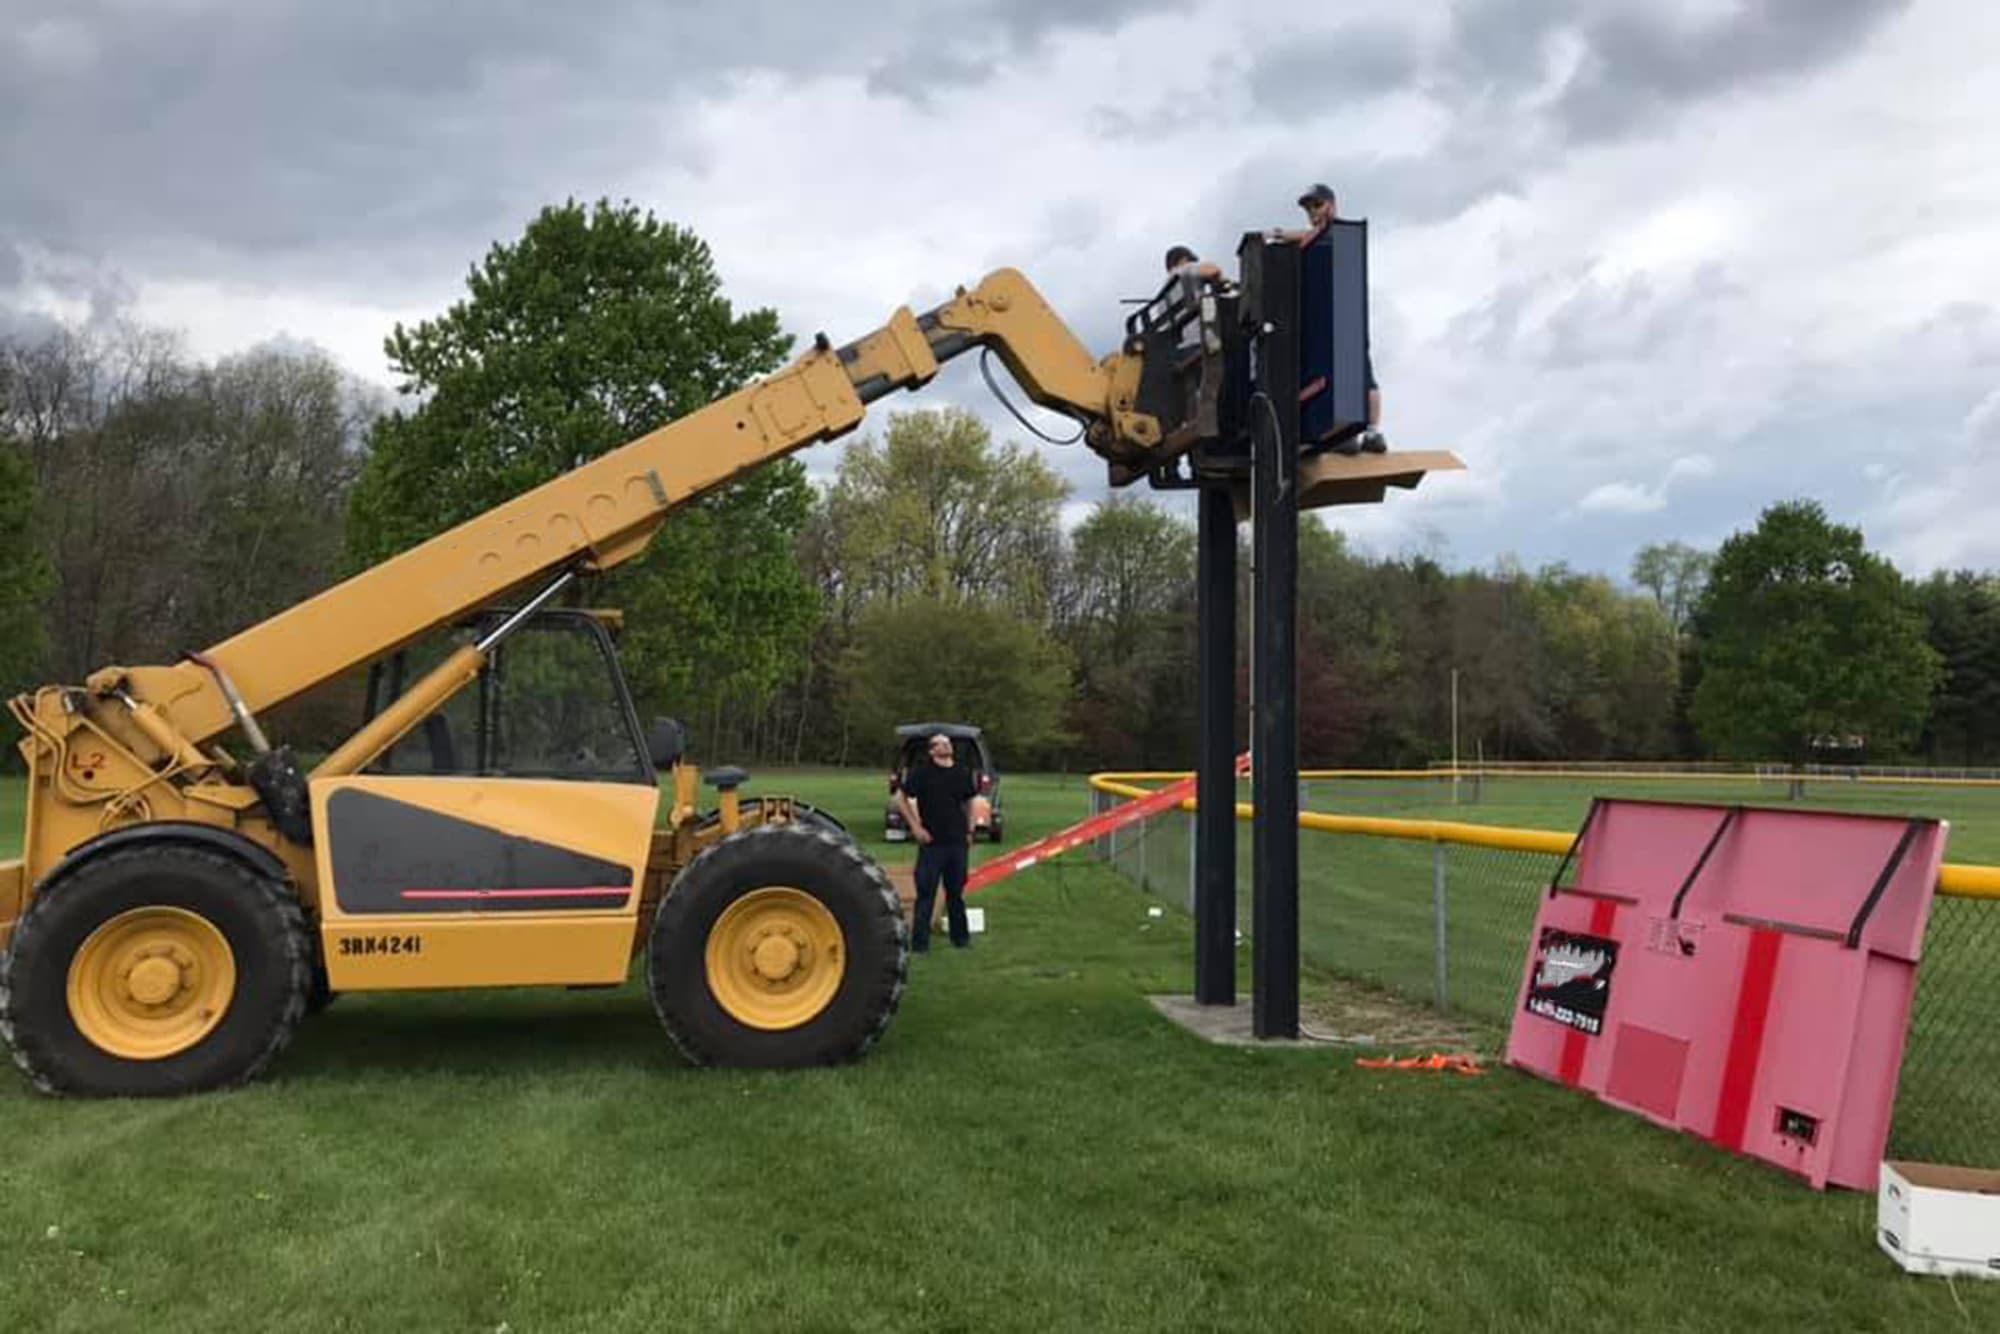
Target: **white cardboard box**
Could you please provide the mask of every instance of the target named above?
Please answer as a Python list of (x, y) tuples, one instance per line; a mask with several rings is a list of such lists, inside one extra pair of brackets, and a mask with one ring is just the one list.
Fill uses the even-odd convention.
[(1915, 1162), (1884, 1162), (1878, 1185), (1878, 1244), (1905, 1270), (1913, 1273), (2000, 1278), (2000, 1172)]

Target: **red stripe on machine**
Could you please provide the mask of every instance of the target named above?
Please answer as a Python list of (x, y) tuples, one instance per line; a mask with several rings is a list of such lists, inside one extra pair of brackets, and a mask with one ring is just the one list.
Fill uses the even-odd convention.
[(620, 886), (599, 887), (549, 888), (461, 889), (410, 889), (401, 891), (400, 897), (407, 900), (456, 900), (603, 897), (613, 895), (624, 897), (629, 893), (628, 887)]
[[(1576, 1087), (1581, 1079), (1590, 1036), (1579, 1030), (1572, 1029), (1565, 1035), (1559, 1063), (1558, 1077), (1565, 1086)], [(1592, 935), (1607, 936), (1611, 931), (1619, 906), (1617, 902), (1600, 898), (1593, 905), (1588, 929)]]
[(1752, 933), (1740, 989), (1711, 1140), (1720, 1147), (1734, 1151), (1741, 1148), (1761, 1056), (1783, 935), (1775, 930), (1759, 929)]

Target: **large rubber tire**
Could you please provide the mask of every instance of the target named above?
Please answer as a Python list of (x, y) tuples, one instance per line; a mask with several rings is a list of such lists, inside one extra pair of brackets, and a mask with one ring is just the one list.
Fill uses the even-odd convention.
[[(812, 823), (753, 826), (712, 845), (681, 871), (655, 916), (647, 951), (647, 986), (656, 1014), (681, 1053), (695, 1065), (786, 1068), (839, 1064), (860, 1058), (884, 1033), (901, 1000), (908, 969), (908, 931), (897, 895), (882, 870), (847, 837)], [(817, 1016), (791, 1029), (763, 1030), (738, 1020), (717, 1000), (707, 977), (706, 949), (710, 931), (730, 906), (755, 890), (777, 886), (807, 893), (828, 911), (839, 927), (846, 955), (838, 990)]]
[(823, 829), (841, 838), (853, 841), (853, 836), (846, 826), (830, 814), (805, 802), (794, 802), (794, 808), (798, 822)]
[[(171, 1096), (238, 1085), (257, 1077), (287, 1045), (304, 1013), (314, 953), (303, 910), (286, 885), (220, 852), (185, 844), (161, 843), (123, 848), (96, 856), (39, 891), (0, 962), (0, 1029), (19, 1066), (38, 1090), (51, 1095), (134, 1097)], [(233, 957), (235, 982), (221, 1020), (191, 1047), (157, 1059), (134, 1059), (113, 1054), (87, 1039), (72, 1015), (68, 993), (70, 968), (79, 949), (101, 925), (124, 913), (145, 908), (172, 908), (196, 915), (224, 938)]]
[[(837, 837), (852, 840), (854, 835), (835, 817), (806, 802), (792, 801), (793, 820), (797, 823), (823, 829)], [(742, 801), (742, 818), (747, 824), (760, 818), (763, 798), (753, 797)], [(696, 830), (706, 832), (720, 823), (721, 816), (719, 810), (711, 810), (698, 817)]]

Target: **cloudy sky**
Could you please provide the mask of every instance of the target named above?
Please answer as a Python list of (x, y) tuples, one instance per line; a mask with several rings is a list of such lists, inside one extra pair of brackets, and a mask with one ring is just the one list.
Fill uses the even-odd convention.
[[(1371, 226), (1374, 345), (1394, 445), (1456, 450), (1470, 470), (1336, 520), (1369, 550), (1430, 550), (1455, 565), (1558, 561), (1620, 574), (1642, 543), (1677, 538), (1711, 546), (1780, 498), (1814, 496), (1910, 569), (2000, 565), (2000, 59), (2000, 7), (1975, 0), (1502, 0), (1248, 7), (1200, 0), (877, 0), (871, 4), (554, 0), (0, 0), (0, 325), (129, 317), (182, 330), (196, 354), (219, 356), (279, 335), (319, 343), (359, 376), (387, 384), (382, 335), (453, 301), (469, 263), (551, 200), (625, 197), (702, 233), (738, 303), (773, 305), (793, 332), (849, 338), (1003, 264), (1023, 267), (1098, 352), (1112, 348), (1124, 298), (1153, 289), (1163, 247), (1178, 240), (1225, 259), (1243, 230), (1296, 220), (1295, 195), (1323, 179)], [(961, 402), (1018, 438), (966, 360), (905, 406)], [(1103, 490), (1090, 455), (1049, 451), (1086, 501)], [(806, 459), (823, 476), (836, 458), (826, 447)]]

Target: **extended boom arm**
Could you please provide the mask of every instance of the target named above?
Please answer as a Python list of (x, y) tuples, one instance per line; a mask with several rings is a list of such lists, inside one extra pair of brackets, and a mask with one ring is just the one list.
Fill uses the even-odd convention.
[(776, 458), (849, 433), (862, 421), (866, 405), (898, 389), (919, 389), (935, 376), (941, 363), (975, 347), (991, 347), (1035, 402), (1081, 421), (1089, 447), (1114, 463), (1142, 458), (1161, 438), (1157, 420), (1133, 410), (1140, 367), (1120, 354), (1098, 363), (1022, 274), (1005, 268), (920, 317), (900, 308), (882, 328), (835, 350), (823, 336), (794, 364), (510, 501), (232, 637), (197, 658), (169, 667), (106, 668), (90, 678), (94, 693), (129, 693), (135, 719), (149, 735), (163, 721), (182, 746), (201, 746), (236, 723), (381, 656), (523, 585), (565, 568), (605, 571), (641, 553), (670, 512)]

